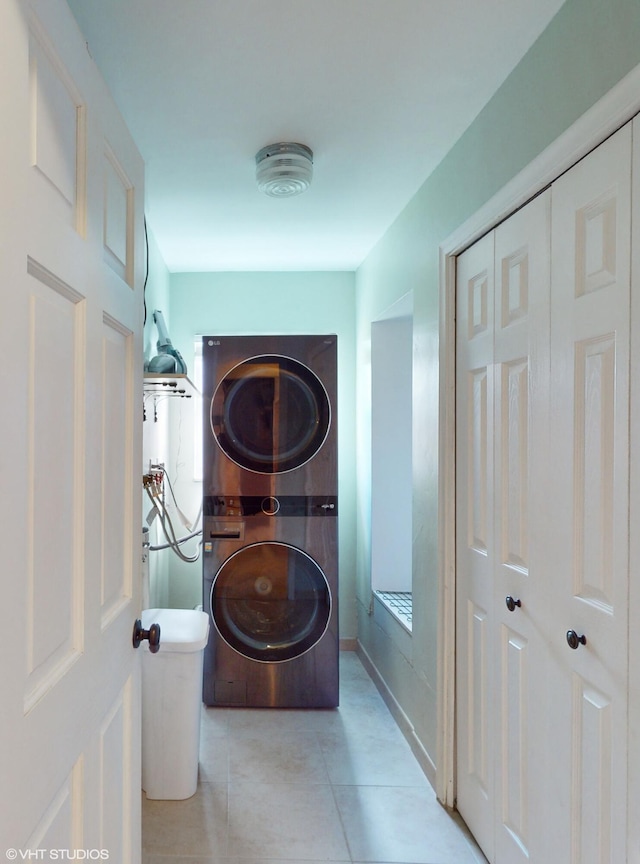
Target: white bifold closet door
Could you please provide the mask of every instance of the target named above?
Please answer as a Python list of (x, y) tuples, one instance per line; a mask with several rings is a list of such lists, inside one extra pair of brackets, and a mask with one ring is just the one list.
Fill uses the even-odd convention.
[(549, 189), (464, 253), (458, 260), (457, 317), (457, 801), (461, 813), (492, 863), (551, 862), (582, 864), (626, 861), (627, 655), (627, 613), (629, 525), (629, 384), (631, 128), (629, 124), (552, 185)]

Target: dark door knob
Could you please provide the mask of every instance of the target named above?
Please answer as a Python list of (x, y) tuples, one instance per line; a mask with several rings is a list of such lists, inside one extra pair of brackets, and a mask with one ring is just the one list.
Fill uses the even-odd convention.
[(132, 642), (135, 649), (139, 648), (141, 641), (145, 640), (149, 640), (149, 649), (151, 653), (158, 653), (160, 646), (160, 625), (156, 623), (151, 624), (148, 630), (143, 629), (141, 620), (137, 618), (134, 624)]
[(507, 595), (506, 600), (505, 598), (506, 605), (509, 611), (512, 612), (514, 611), (516, 607), (521, 607), (521, 599), (514, 599), (511, 595)]
[(566, 632), (566, 637), (569, 647), (575, 650), (581, 645), (585, 645), (587, 640), (585, 635), (578, 635), (575, 630), (571, 629)]

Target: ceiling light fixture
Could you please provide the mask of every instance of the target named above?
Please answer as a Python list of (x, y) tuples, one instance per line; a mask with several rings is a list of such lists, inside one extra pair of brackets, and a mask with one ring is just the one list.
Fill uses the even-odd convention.
[(272, 197), (291, 197), (302, 193), (308, 188), (311, 182), (313, 171), (313, 152), (307, 146), (297, 143), (275, 143), (262, 148), (256, 155), (256, 178), (259, 190)]

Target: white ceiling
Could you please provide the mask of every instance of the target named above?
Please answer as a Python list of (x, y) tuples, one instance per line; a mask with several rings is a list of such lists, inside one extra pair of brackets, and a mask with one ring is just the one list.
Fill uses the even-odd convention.
[[(354, 270), (553, 17), (564, 0), (178, 0), (67, 0), (145, 160), (147, 221), (170, 271), (261, 270)], [(314, 180), (309, 191), (292, 199), (272, 199), (256, 191), (254, 154), (265, 145), (281, 141), (299, 141), (314, 150)]]

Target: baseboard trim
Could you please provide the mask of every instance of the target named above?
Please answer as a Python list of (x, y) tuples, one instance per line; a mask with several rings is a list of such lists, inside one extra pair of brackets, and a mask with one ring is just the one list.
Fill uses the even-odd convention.
[(356, 644), (355, 650), (363, 665), (373, 681), (415, 756), (428, 781), (435, 790), (436, 782), (436, 766), (415, 732), (415, 728), (387, 685), (370, 656), (359, 641), (355, 640)]

